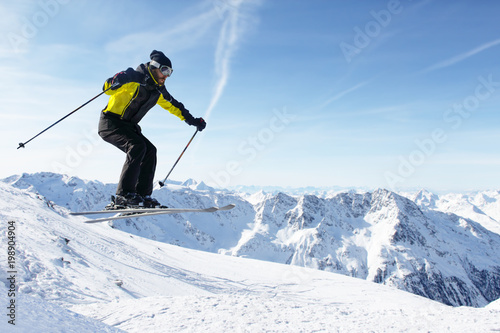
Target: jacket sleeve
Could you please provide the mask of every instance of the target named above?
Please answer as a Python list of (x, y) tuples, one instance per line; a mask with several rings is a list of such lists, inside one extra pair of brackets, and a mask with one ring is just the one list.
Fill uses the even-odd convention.
[[(127, 83), (134, 82), (141, 83), (144, 77), (144, 75), (136, 71), (132, 68), (128, 68), (127, 70), (120, 72), (116, 74), (112, 77), (107, 79), (104, 84), (103, 87), (103, 91), (111, 87), (114, 78), (119, 75), (121, 76), (120, 81), (121, 84), (125, 84)], [(117, 90), (111, 89), (110, 89), (105, 92), (108, 95), (113, 95), (115, 94)]]
[(162, 107), (178, 117), (182, 120), (187, 122), (189, 125), (194, 119), (194, 118), (181, 102), (178, 101), (170, 95), (170, 94), (163, 85), (163, 89), (161, 89), (161, 93), (157, 103)]

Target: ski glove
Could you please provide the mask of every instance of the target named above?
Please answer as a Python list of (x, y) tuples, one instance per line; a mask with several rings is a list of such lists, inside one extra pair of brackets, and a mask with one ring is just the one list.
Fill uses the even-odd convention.
[(112, 78), (111, 83), (111, 89), (114, 90), (118, 89), (120, 87), (124, 84), (129, 82), (128, 76), (127, 75), (125, 71), (123, 71), (118, 73)]
[(193, 118), (188, 120), (188, 118), (186, 121), (189, 125), (196, 126), (199, 132), (200, 130), (200, 132), (206, 127), (206, 123), (203, 118), (199, 117), (201, 118)]

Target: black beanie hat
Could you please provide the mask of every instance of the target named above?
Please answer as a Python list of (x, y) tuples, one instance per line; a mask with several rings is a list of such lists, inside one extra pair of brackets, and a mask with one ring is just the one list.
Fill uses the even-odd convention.
[(173, 67), (169, 58), (165, 56), (163, 52), (155, 50), (153, 50), (150, 55), (150, 59), (155, 61), (159, 63), (161, 65), (165, 65), (171, 68)]

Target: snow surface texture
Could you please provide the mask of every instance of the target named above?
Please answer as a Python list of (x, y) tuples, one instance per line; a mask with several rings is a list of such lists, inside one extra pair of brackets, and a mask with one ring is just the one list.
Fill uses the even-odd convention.
[[(69, 216), (67, 212), (103, 208), (114, 186), (51, 174), (36, 174), (11, 177), (0, 184), (0, 243), (6, 246), (7, 221), (16, 221), (17, 311), (16, 328), (9, 325), (6, 316), (0, 323), (0, 332), (112, 332), (122, 330), (130, 332), (298, 332), (302, 331), (399, 332), (483, 332), (500, 330), (500, 307), (498, 297), (499, 235), (466, 217), (441, 212), (437, 206), (416, 205), (414, 201), (384, 190), (361, 194), (345, 193), (331, 197), (272, 195), (259, 193), (249, 197), (237, 193), (170, 185), (154, 193), (160, 201), (172, 207), (200, 207), (237, 203), (233, 211), (202, 215), (188, 214), (119, 221), (90, 225), (83, 223), (86, 218)], [(412, 285), (418, 295), (421, 274), (426, 275), (429, 285), (448, 299), (466, 301), (479, 308), (453, 307), (396, 289)], [(480, 210), (496, 221), (496, 216), (487, 213), (500, 196), (498, 192), (491, 192)], [(6, 276), (6, 250), (0, 253), (2, 276)], [(1, 294), (7, 295), (8, 282), (0, 286)], [(245, 256), (269, 261), (240, 258), (234, 256)]]

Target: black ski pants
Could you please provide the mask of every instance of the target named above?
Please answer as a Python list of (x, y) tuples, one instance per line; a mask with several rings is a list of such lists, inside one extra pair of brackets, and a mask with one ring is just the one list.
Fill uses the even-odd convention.
[(113, 145), (126, 153), (126, 159), (122, 169), (116, 193), (118, 195), (124, 195), (128, 193), (136, 193), (143, 196), (147, 195), (151, 195), (153, 188), (153, 181), (156, 168), (157, 158), (157, 152), (156, 148), (141, 132), (140, 126), (102, 113), (99, 125), (99, 134), (103, 140)]

